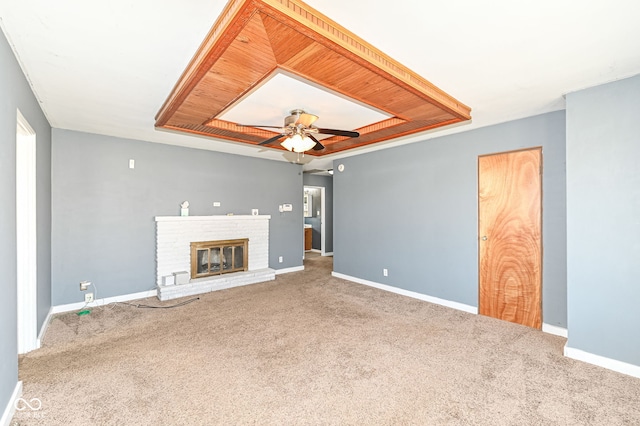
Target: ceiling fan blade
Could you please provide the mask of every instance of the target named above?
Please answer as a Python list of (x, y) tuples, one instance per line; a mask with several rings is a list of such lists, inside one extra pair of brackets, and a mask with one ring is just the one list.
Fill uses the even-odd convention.
[(301, 113), (295, 123), (296, 125), (301, 124), (306, 127), (308, 127), (312, 125), (318, 118), (318, 116), (311, 114), (305, 113)]
[(338, 136), (342, 136), (354, 138), (360, 136), (359, 132), (353, 131), (340, 130), (332, 129), (326, 129), (318, 128), (317, 131), (321, 134), (330, 134)]
[(259, 145), (266, 145), (276, 141), (286, 135), (287, 134), (282, 133), (282, 134), (277, 135), (258, 144)]
[(311, 134), (307, 134), (308, 137), (315, 142), (316, 142), (316, 144), (312, 149), (316, 151), (321, 150), (325, 148), (324, 145), (321, 144), (319, 140), (318, 140), (312, 135)]

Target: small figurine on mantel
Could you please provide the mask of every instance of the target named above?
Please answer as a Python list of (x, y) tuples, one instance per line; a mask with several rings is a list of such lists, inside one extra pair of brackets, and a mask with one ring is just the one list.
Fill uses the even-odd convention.
[(184, 201), (184, 202), (180, 204), (181, 208), (181, 216), (189, 216), (189, 203), (188, 201)]

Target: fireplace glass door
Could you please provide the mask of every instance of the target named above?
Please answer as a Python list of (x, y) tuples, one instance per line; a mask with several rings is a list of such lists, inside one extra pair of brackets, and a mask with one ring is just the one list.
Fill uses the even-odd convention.
[(241, 239), (237, 240), (212, 241), (200, 242), (191, 242), (191, 279), (233, 272), (247, 271), (247, 252), (248, 239)]

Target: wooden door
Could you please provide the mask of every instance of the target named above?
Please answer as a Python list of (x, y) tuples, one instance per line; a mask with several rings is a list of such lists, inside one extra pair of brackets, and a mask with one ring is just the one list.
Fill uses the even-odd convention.
[(542, 255), (541, 232), (541, 148), (481, 156), (478, 161), (479, 237), (479, 313), (485, 315), (535, 328), (541, 329), (541, 268)]

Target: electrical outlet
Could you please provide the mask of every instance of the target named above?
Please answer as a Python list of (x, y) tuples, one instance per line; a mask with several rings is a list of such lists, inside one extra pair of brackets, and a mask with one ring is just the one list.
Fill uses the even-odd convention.
[(278, 261), (280, 262), (278, 263), (283, 263), (283, 256), (279, 256)]
[(383, 276), (387, 277), (388, 275), (388, 269), (384, 268), (383, 271)]
[(85, 303), (90, 303), (94, 301), (94, 294), (92, 293), (88, 293), (86, 294), (85, 295)]
[(91, 282), (87, 281), (83, 281), (81, 282), (80, 283), (80, 291), (85, 291), (87, 290), (89, 285), (91, 285)]

